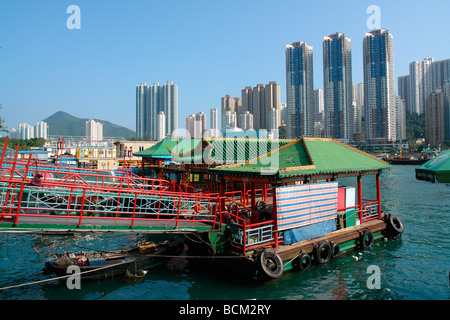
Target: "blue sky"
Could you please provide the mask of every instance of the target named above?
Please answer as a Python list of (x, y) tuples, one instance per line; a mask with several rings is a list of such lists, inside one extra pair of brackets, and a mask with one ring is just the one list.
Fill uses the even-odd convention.
[[(0, 0), (0, 92), (1, 116), (10, 130), (23, 122), (34, 124), (60, 110), (66, 111), (77, 117), (103, 119), (135, 130), (135, 88), (141, 81), (165, 83), (170, 80), (179, 85), (179, 125), (184, 128), (186, 115), (202, 111), (208, 115), (211, 107), (220, 108), (220, 98), (227, 94), (239, 97), (243, 87), (275, 81), (281, 85), (282, 102), (285, 102), (285, 45), (298, 41), (305, 41), (314, 48), (314, 76), (315, 88), (322, 88), (322, 38), (336, 32), (345, 33), (352, 41), (353, 82), (363, 82), (362, 41), (367, 28), (366, 22), (370, 15), (366, 11), (369, 5), (379, 5), (381, 12), (381, 27), (389, 30), (394, 35), (395, 77), (407, 74), (409, 62), (431, 56), (438, 60), (450, 58), (449, 24), (450, 0), (411, 1), (349, 0), (345, 1), (261, 0), (231, 0), (221, 1), (207, 0), (134, 0), (130, 1), (58, 0), (36, 1), (26, 0)], [(70, 15), (65, 11), (73, 3), (81, 8), (81, 30), (69, 30), (65, 24)]]

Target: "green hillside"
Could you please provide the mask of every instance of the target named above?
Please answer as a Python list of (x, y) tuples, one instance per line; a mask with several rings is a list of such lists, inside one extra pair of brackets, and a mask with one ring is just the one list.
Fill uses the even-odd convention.
[[(72, 136), (85, 136), (85, 124), (88, 118), (80, 118), (73, 116), (66, 112), (62, 111), (59, 111), (51, 116), (43, 120), (48, 123), (49, 127), (49, 135)], [(103, 124), (103, 137), (117, 137), (132, 138), (136, 136), (135, 131), (129, 129), (112, 123), (110, 122), (98, 119), (92, 119)]]

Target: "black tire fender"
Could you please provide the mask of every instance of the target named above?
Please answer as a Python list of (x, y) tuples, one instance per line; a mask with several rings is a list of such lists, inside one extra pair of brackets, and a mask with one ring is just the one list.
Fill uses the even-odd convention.
[(331, 255), (333, 259), (337, 257), (340, 252), (340, 247), (338, 243), (332, 243), (331, 246)]
[(284, 269), (284, 265), (282, 260), (280, 256), (273, 250), (265, 249), (260, 253), (259, 258), (259, 262), (261, 271), (268, 277), (274, 279), (280, 278), (283, 274)]
[(368, 229), (366, 229), (361, 233), (360, 240), (360, 248), (363, 249), (369, 248), (373, 245), (374, 241), (374, 237), (372, 231)]
[(310, 267), (311, 265), (311, 256), (307, 253), (302, 253), (292, 261), (292, 266), (294, 269), (299, 271), (304, 270)]
[(389, 229), (392, 234), (395, 235), (401, 234), (404, 230), (404, 228), (403, 224), (399, 218), (397, 216), (393, 215), (389, 215), (387, 223)]
[(324, 264), (329, 262), (331, 258), (332, 254), (332, 249), (330, 244), (328, 241), (324, 240), (325, 241), (321, 241), (315, 245), (314, 256), (315, 262), (318, 264)]

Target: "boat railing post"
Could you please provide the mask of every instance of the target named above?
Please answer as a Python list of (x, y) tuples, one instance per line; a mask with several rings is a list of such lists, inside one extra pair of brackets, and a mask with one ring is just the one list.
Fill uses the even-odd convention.
[(85, 199), (86, 189), (87, 188), (83, 188), (83, 193), (81, 205), (80, 214), (79, 222), (77, 228), (81, 226), (83, 212)]
[(132, 218), (132, 222), (130, 228), (133, 228), (135, 219), (136, 201), (137, 203), (137, 192), (135, 192), (134, 203)]
[(181, 196), (179, 196), (178, 199), (178, 204), (177, 215), (175, 228), (179, 227), (178, 226), (179, 218), (180, 209), (181, 201)]
[(17, 211), (14, 223), (14, 225), (17, 225), (18, 221), (19, 213), (20, 215), (21, 204), (23, 193), (25, 183), (23, 180), (21, 183), (21, 187), (18, 202)]

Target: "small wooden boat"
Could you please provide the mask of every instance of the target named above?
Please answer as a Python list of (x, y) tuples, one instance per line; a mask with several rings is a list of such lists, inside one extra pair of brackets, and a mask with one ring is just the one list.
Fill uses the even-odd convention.
[[(137, 275), (142, 274), (142, 270), (153, 268), (165, 264), (174, 256), (180, 255), (183, 251), (184, 245), (182, 241), (176, 241), (171, 243), (165, 241), (157, 244), (151, 243), (140, 244), (136, 247), (126, 250), (120, 250), (104, 252), (105, 251), (75, 252), (67, 252), (60, 254), (54, 254), (46, 261), (43, 270), (43, 274), (50, 274), (54, 273), (58, 276), (67, 276), (73, 273), (67, 270), (69, 266), (78, 266), (80, 270), (81, 279), (89, 279), (96, 280), (109, 278), (117, 276), (123, 276), (128, 274)], [(152, 248), (146, 250), (141, 247)]]

